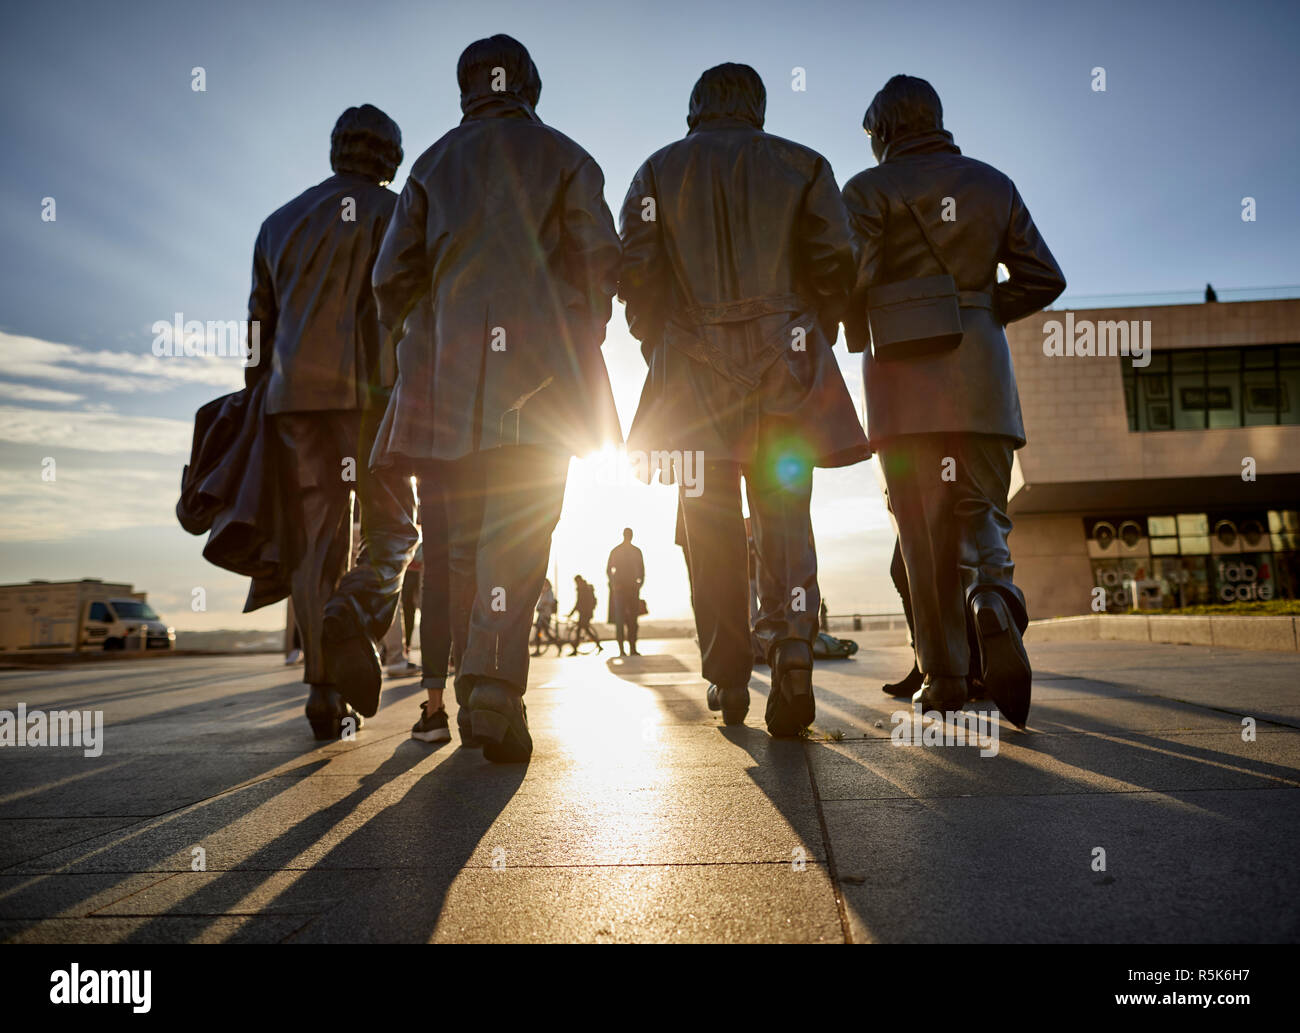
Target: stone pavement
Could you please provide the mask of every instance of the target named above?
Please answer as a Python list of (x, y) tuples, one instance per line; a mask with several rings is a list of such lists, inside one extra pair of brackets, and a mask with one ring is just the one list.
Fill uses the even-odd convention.
[[(619, 662), (606, 654), (537, 661), (527, 701), (538, 752), (530, 766), (494, 766), (454, 742), (434, 748), (407, 738), (421, 693), (415, 680), (387, 682), (382, 710), (351, 742), (316, 745), (303, 718), (300, 673), (269, 656), (157, 658), (0, 673), (0, 709), (102, 709), (106, 744), (97, 759), (72, 748), (0, 747), (0, 941), (988, 941), (1251, 942), (1300, 940), (1300, 661), (1293, 655), (1112, 642), (1034, 644), (1035, 702), (1028, 735), (1001, 724), (996, 756), (981, 756), (979, 745), (897, 746), (889, 739), (898, 705), (878, 691), (909, 665), (905, 647), (865, 645), (855, 660), (823, 663), (817, 670), (818, 722), (809, 741), (771, 741), (761, 724), (768, 671), (756, 672), (748, 726), (726, 730), (705, 707), (696, 651), (689, 639), (645, 642), (646, 657)], [(1254, 741), (1243, 741), (1243, 716), (1255, 719)]]

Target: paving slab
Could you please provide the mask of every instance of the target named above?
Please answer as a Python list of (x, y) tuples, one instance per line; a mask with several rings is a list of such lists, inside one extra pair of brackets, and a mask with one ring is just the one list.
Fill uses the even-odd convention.
[[(823, 805), (854, 942), (989, 942), (1238, 943), (1293, 942), (1300, 938), (1300, 914), (1293, 891), (1300, 869), (1295, 833), (1300, 817), (1300, 791), (1286, 788), (1237, 791), (918, 798), (828, 801)], [(1105, 871), (1095, 870), (1099, 849), (1104, 850)]]
[(164, 916), (160, 917), (52, 919), (37, 923), (18, 921), (0, 921), (0, 942), (56, 944), (137, 943), (168, 944), (201, 943), (282, 943), (308, 920), (301, 916), (245, 916), (202, 918)]
[(827, 743), (809, 751), (821, 799), (947, 798), (1095, 793), (1175, 792), (1179, 790), (1300, 788), (1300, 732), (1287, 730), (1244, 743), (1239, 735), (1191, 734), (1144, 735), (1131, 732), (1123, 736), (1046, 735), (1018, 736), (1015, 741), (998, 741), (996, 756), (977, 745), (932, 746), (873, 741)]
[[(432, 942), (549, 942), (826, 943), (843, 941), (841, 921), (828, 874), (820, 864), (774, 864), (480, 869), (465, 871), (448, 886), (440, 910), (415, 905), (407, 914), (387, 914), (372, 930), (380, 940), (419, 939), (428, 925)], [(290, 938), (294, 942), (335, 942), (356, 925), (371, 899), (362, 896), (308, 924)], [(416, 902), (438, 899), (437, 877), (423, 872), (402, 872), (382, 896), (400, 893)]]
[[(806, 740), (775, 741), (762, 728), (771, 672), (755, 670), (747, 725), (726, 729), (706, 706), (697, 650), (689, 639), (642, 643), (647, 656), (620, 660), (607, 653), (535, 660), (526, 700), (537, 751), (530, 765), (496, 766), (454, 743), (433, 747), (408, 739), (421, 693), (417, 679), (387, 680), (381, 710), (351, 741), (315, 743), (301, 714), (307, 690), (274, 656), (189, 657), (0, 672), (0, 707), (101, 710), (105, 750), (95, 759), (71, 749), (0, 749), (0, 940), (19, 942), (504, 942), (1183, 941), (1298, 940), (1293, 888), (1300, 869), (1300, 656), (1206, 646), (1119, 642), (1032, 642), (1034, 705), (1026, 733), (997, 722), (997, 754), (982, 757), (978, 746), (895, 746), (894, 725), (914, 720), (910, 707), (879, 692), (911, 667), (909, 648), (865, 634), (856, 658), (817, 666), (818, 719)], [(1107, 870), (1094, 871), (1094, 847), (1106, 850)], [(990, 703), (967, 705), (998, 720)]]

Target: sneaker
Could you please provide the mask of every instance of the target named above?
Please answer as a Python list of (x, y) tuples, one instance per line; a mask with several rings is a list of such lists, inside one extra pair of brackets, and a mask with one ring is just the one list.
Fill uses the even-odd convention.
[(284, 662), (286, 666), (296, 666), (304, 663), (304, 655), (302, 649), (293, 649), (287, 654)]
[(422, 667), (407, 659), (403, 658), (385, 667), (384, 672), (386, 677), (409, 677), (418, 675), (422, 673)]
[(427, 709), (425, 703), (421, 703), (421, 718), (412, 726), (411, 738), (429, 743), (448, 742), (451, 738), (448, 716), (444, 707), (440, 707), (431, 713)]

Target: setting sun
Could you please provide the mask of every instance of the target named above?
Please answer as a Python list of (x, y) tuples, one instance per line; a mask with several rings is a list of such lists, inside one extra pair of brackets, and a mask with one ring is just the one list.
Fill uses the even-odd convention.
[(573, 576), (579, 573), (596, 586), (599, 601), (596, 618), (603, 621), (607, 602), (605, 566), (610, 551), (620, 540), (623, 527), (631, 527), (636, 545), (644, 552), (646, 579), (643, 593), (651, 619), (690, 619), (689, 588), (682, 551), (674, 545), (677, 498), (676, 486), (640, 482), (623, 448), (608, 447), (571, 462), (562, 516), (554, 534), (551, 552), (550, 576), (556, 588), (562, 615), (573, 605)]

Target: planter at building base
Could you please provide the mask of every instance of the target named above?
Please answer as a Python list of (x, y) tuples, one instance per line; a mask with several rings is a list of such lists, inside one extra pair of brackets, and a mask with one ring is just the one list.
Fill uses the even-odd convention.
[(1141, 614), (1100, 614), (1095, 617), (1098, 622), (1100, 639), (1104, 641), (1151, 642), (1151, 636), (1148, 616)]
[[(1151, 642), (1177, 644), (1188, 644), (1209, 646), (1214, 645), (1211, 616), (1150, 615), (1148, 619)], [(1250, 620), (1258, 618), (1244, 618)]]
[(1300, 618), (1270, 615), (1250, 616), (1226, 615), (1096, 614), (1031, 621), (1025, 637), (1028, 642), (1116, 641), (1186, 644), (1248, 650), (1300, 652)]
[(1224, 615), (1213, 618), (1213, 645), (1220, 647), (1265, 650), (1286, 650), (1293, 651), (1297, 649), (1295, 618), (1286, 616), (1263, 616), (1257, 617)]
[(1096, 641), (1099, 637), (1099, 627), (1094, 615), (1084, 615), (1031, 621), (1023, 637), (1026, 642)]

